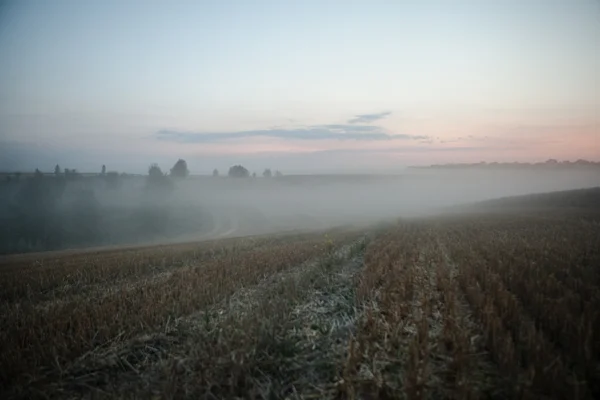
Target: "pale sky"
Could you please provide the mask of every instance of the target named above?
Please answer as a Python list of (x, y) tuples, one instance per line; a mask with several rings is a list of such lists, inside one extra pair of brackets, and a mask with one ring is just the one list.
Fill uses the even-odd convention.
[(55, 163), (85, 171), (97, 171), (103, 163), (110, 169), (143, 172), (151, 162), (159, 162), (167, 170), (179, 157), (186, 158), (193, 173), (210, 173), (214, 167), (224, 170), (236, 162), (260, 173), (266, 166), (288, 172), (348, 172), (397, 169), (406, 165), (451, 162), (504, 161), (541, 161), (551, 158), (600, 160), (600, 0), (555, 0), (257, 1), (176, 1), (45, 1), (7, 1), (0, 3), (0, 169), (52, 169)]

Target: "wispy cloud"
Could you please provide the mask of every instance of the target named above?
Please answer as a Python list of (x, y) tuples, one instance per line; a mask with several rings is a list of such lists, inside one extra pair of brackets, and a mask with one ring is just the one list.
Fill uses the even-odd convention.
[(365, 114), (357, 115), (353, 118), (349, 120), (348, 119), (348, 123), (353, 124), (359, 124), (370, 123), (384, 118), (390, 115), (392, 113), (388, 111), (388, 112), (375, 113), (369, 114)]
[(524, 148), (517, 146), (507, 146), (503, 147), (489, 146), (463, 146), (459, 147), (425, 146), (415, 145), (417, 146), (404, 146), (388, 148), (372, 149), (335, 149), (316, 151), (311, 153), (342, 154), (376, 154), (399, 153), (434, 153), (438, 152), (442, 153), (465, 152), (498, 151), (503, 151), (520, 150)]
[(279, 128), (260, 130), (254, 130), (227, 132), (215, 133), (217, 132), (189, 132), (165, 129), (158, 131), (155, 135), (157, 139), (161, 140), (185, 143), (213, 143), (231, 140), (263, 137), (270, 138), (275, 138), (287, 140), (304, 140), (317, 141), (321, 140), (360, 141), (414, 140), (427, 140), (428, 136), (401, 134), (391, 134), (387, 133), (380, 127), (369, 125), (355, 125), (334, 124), (330, 125), (320, 125), (310, 126), (303, 128)]

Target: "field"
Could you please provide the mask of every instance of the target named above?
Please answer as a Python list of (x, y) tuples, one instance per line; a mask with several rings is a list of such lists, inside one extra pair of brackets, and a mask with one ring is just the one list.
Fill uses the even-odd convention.
[(497, 201), (435, 217), (399, 220), (368, 228), (344, 228), (310, 233), (238, 238), (163, 246), (15, 255), (0, 258), (0, 398), (175, 398), (218, 399), (222, 398), (293, 399), (589, 399), (600, 397), (600, 193), (592, 190)]

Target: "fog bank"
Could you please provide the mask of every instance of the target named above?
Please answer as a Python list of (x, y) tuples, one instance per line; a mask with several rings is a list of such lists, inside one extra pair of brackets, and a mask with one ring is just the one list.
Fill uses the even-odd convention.
[(164, 176), (154, 180), (148, 177), (100, 176), (62, 178), (44, 176), (7, 181), (0, 186), (2, 253), (8, 253), (69, 248), (197, 240), (298, 230), (314, 230), (349, 224), (367, 224), (396, 218), (420, 216), (438, 212), (444, 207), (509, 196), (600, 186), (600, 175), (596, 169), (582, 168), (568, 171), (554, 170), (410, 170), (401, 175), (300, 175), (269, 178), (237, 178), (200, 176), (177, 179)]

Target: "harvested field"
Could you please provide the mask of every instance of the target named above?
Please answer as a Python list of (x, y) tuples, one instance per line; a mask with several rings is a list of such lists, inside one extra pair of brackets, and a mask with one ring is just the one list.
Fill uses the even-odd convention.
[(600, 227), (595, 209), (580, 207), (576, 213), (555, 206), (552, 212), (503, 211), (468, 213), (400, 221), (372, 229), (339, 229), (334, 231), (270, 237), (229, 239), (209, 242), (94, 252), (75, 252), (7, 257), (0, 260), (1, 338), (0, 374), (2, 398), (124, 398), (387, 399), (590, 399), (600, 397)]
[(599, 344), (600, 274), (600, 226), (580, 220), (562, 220), (510, 215), (464, 216), (404, 222), (376, 240), (367, 250), (365, 268), (360, 276), (357, 290), (359, 301), (365, 308), (352, 343), (346, 378), (346, 390), (350, 397), (364, 398), (376, 392), (380, 397), (417, 398), (549, 398), (596, 398), (600, 395)]

